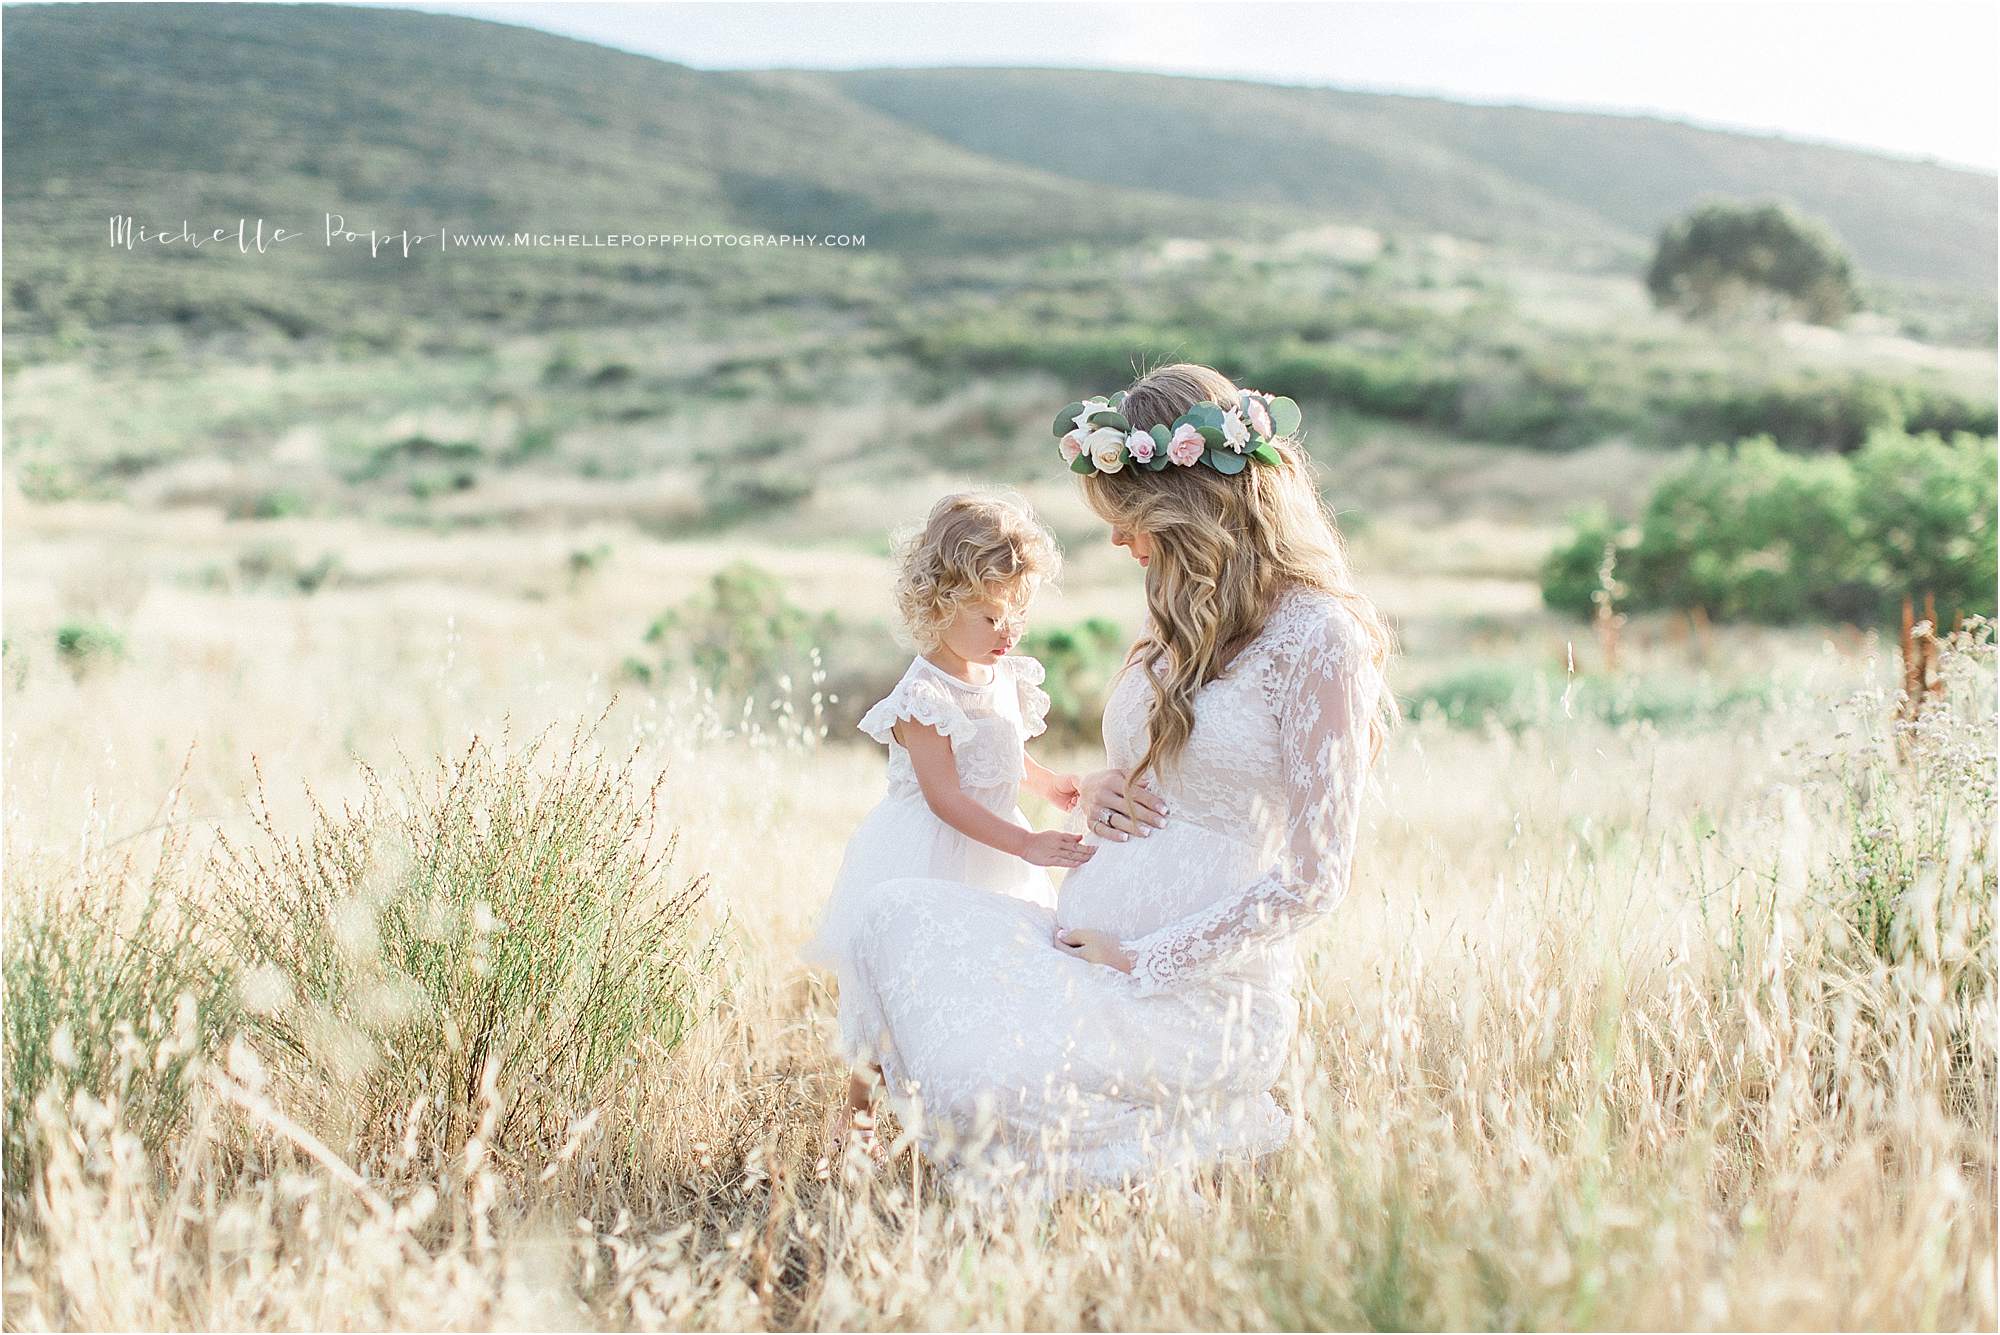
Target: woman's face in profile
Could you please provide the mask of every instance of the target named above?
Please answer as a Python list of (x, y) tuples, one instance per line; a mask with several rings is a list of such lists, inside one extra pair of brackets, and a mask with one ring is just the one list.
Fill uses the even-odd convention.
[(1149, 564), (1151, 553), (1150, 537), (1144, 533), (1134, 532), (1113, 526), (1111, 536), (1112, 545), (1126, 548), (1128, 552), (1143, 568)]

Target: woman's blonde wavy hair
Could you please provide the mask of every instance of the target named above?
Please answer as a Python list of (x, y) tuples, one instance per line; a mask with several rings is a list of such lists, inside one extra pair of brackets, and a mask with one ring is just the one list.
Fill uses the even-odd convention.
[(944, 633), (963, 605), (989, 597), (1011, 608), (1022, 609), (1038, 585), (1057, 580), (1062, 563), (1057, 543), (1023, 499), (1007, 493), (958, 492), (937, 501), (922, 527), (902, 536), (896, 544), (894, 597), (904, 634), (921, 653), (936, 651)]
[[(1132, 658), (1164, 673), (1149, 673), (1154, 693), (1148, 749), (1131, 776), (1135, 778), (1176, 761), (1194, 729), (1193, 695), (1225, 670), (1233, 656), (1259, 632), (1284, 587), (1300, 583), (1338, 596), (1367, 633), (1372, 663), (1382, 670), (1396, 647), (1389, 626), (1354, 582), (1343, 541), (1314, 481), (1309, 458), (1300, 442), (1287, 438), (1274, 443), (1282, 461), (1276, 466), (1253, 463), (1232, 477), (1203, 465), (1080, 475), (1086, 503), (1113, 528), (1147, 535), (1152, 542), (1144, 589), (1152, 626), (1133, 648)], [(1171, 422), (1198, 402), (1208, 400), (1225, 407), (1236, 404), (1238, 387), (1215, 369), (1178, 362), (1144, 373), (1128, 390), (1122, 411), (1136, 431)], [(1378, 756), (1397, 715), (1393, 694), (1384, 689), (1381, 708), (1370, 722), (1370, 756)]]

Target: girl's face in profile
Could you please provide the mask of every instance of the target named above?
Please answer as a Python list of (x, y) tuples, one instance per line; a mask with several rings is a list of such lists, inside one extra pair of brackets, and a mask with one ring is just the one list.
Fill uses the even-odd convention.
[(992, 664), (1012, 650), (1025, 631), (1026, 609), (1033, 590), (1023, 588), (1012, 599), (990, 596), (960, 605), (954, 620), (943, 630), (943, 647), (952, 654), (970, 663)]

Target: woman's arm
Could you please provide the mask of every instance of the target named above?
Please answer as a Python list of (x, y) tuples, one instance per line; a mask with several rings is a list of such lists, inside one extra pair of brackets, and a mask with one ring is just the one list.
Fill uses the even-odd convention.
[(1095, 851), (1082, 846), (1080, 836), (1057, 831), (1033, 831), (998, 816), (965, 793), (960, 785), (950, 739), (929, 725), (905, 717), (894, 725), (894, 735), (907, 751), (925, 801), (941, 821), (978, 842), (1043, 866), (1078, 866)]
[(1150, 992), (1220, 969), (1333, 909), (1346, 894), (1359, 816), (1359, 798), (1368, 767), (1367, 724), (1382, 684), (1343, 611), (1318, 626), (1286, 672), (1278, 702), (1280, 758), (1288, 796), (1287, 841), (1279, 864), (1255, 881), (1206, 908), (1123, 945), (1141, 992)]

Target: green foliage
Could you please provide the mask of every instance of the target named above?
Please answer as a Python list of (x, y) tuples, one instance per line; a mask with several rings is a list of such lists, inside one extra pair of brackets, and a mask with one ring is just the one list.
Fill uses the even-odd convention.
[(1593, 719), (1613, 726), (1642, 722), (1658, 726), (1688, 726), (1718, 723), (1771, 706), (1777, 690), (1770, 682), (1739, 683), (1725, 687), (1707, 677), (1690, 678), (1681, 674), (1564, 677), (1560, 674), (1508, 662), (1485, 662), (1468, 666), (1425, 686), (1403, 702), (1406, 714), (1413, 719), (1440, 718), (1455, 727), (1474, 729), (1496, 725), (1511, 732), (1555, 726), (1572, 719)]
[(1544, 603), (1552, 609), (1586, 617), (1595, 610), (1597, 595), (1604, 589), (1603, 572), (1608, 552), (1615, 563), (1617, 552), (1630, 546), (1636, 537), (1617, 523), (1603, 506), (1595, 505), (1570, 516), (1571, 535), (1550, 552), (1539, 569)]
[(473, 441), (440, 441), (419, 433), (388, 442), (375, 449), (360, 466), (350, 474), (348, 480), (354, 482), (371, 481), (390, 474), (405, 476), (427, 473), (433, 475), (467, 472), (483, 458), (480, 446)]
[(1734, 450), (1710, 448), (1699, 462), (1662, 480), (1645, 510), (1641, 536), (1629, 563), (1630, 579), (1642, 604), (1706, 608), (1717, 618), (1777, 622), (1864, 617), (1873, 595), (1866, 585), (1854, 527), (1854, 472), (1841, 458), (1788, 455), (1766, 437), (1744, 441)]
[(1097, 737), (1110, 684), (1123, 662), (1128, 644), (1115, 623), (1095, 616), (1073, 627), (1036, 630), (1023, 638), (1019, 651), (1042, 662), (1045, 670), (1044, 689), (1049, 696), (1048, 731), (1067, 740), (1090, 742)]
[(1705, 319), (1726, 315), (1770, 297), (1814, 323), (1836, 325), (1861, 306), (1851, 263), (1830, 230), (1782, 203), (1746, 204), (1720, 200), (1697, 208), (1663, 229), (1645, 283), (1656, 305)]
[(1991, 1016), (1996, 892), (1994, 848), (1996, 777), (1991, 748), (1996, 725), (1994, 626), (1979, 619), (1941, 640), (1936, 691), (1913, 722), (1889, 719), (1877, 708), (1857, 718), (1844, 707), (1834, 726), (1858, 733), (1874, 744), (1852, 748), (1843, 767), (1829, 775), (1844, 801), (1848, 840), (1834, 868), (1814, 887), (1815, 897), (1852, 929), (1834, 943), (1860, 972), (1904, 975), (1890, 1022), (1909, 1023), (1906, 998), (1919, 990), (1946, 1003), (1938, 1012), (1950, 1022), (1938, 1042), (1953, 1071), (1948, 1097), (1954, 1111), (1977, 1117), (1994, 1079), (1967, 1030)]
[(789, 601), (778, 578), (751, 563), (737, 562), (715, 573), (707, 589), (657, 617), (645, 633), (645, 642), (660, 652), (659, 667), (666, 677), (688, 672), (725, 699), (761, 702), (786, 693), (787, 684), (808, 681), (817, 667), (813, 652), (840, 633), (839, 619), (829, 612), (814, 616)]
[(187, 887), (177, 875), (184, 840), (170, 834), (165, 853), (128, 911), (123, 907), (129, 864), (114, 866), (92, 856), (74, 882), (39, 897), (11, 886), (4, 960), (4, 1009), (0, 1011), (0, 1034), (4, 1034), (5, 1088), (4, 1176), (8, 1216), (14, 1216), (37, 1168), (30, 1108), (45, 1087), (65, 1098), (75, 1090), (121, 1093), (132, 1125), (150, 1147), (160, 1145), (185, 1116), (187, 1081), (199, 1059), (212, 1052), (237, 1015), (231, 975), (181, 906)]
[(590, 752), (581, 728), (551, 755), (545, 734), (516, 749), (477, 741), (426, 779), (414, 775), (394, 794), (370, 771), (363, 801), (336, 814), (320, 806), (305, 836), (283, 837), (262, 810), (263, 847), (225, 846), (217, 893), (219, 926), (246, 970), (247, 1031), (272, 1070), (309, 1100), (315, 1090), (338, 1085), (360, 1114), (351, 1133), (366, 1146), (383, 1145), (414, 1098), (426, 1094), (456, 1137), (466, 1134), (477, 1115), (486, 1063), (493, 1058), (506, 1111), (492, 1142), (505, 1153), (521, 1136), (538, 1143), (628, 1077), (635, 1052), (671, 1050), (688, 1029), (715, 942), (700, 935), (693, 916), (705, 882), (670, 877), (676, 834), (656, 839), (657, 793), (635, 783), (629, 761), (613, 766)]
[(236, 563), (237, 572), (246, 583), (276, 586), (309, 595), (337, 580), (343, 564), (337, 551), (325, 551), (309, 563), (301, 559), (291, 543), (280, 541), (252, 543), (239, 554)]
[(564, 562), (571, 589), (576, 589), (600, 571), (610, 558), (612, 549), (608, 543), (599, 543), (590, 548), (573, 548)]
[(93, 668), (123, 659), (127, 656), (125, 641), (118, 632), (107, 626), (92, 622), (73, 621), (62, 624), (56, 632), (55, 645), (60, 659), (79, 679)]
[(1947, 623), (1957, 614), (1994, 615), (1996, 568), (2000, 568), (2000, 536), (1996, 536), (1995, 440), (1963, 433), (1943, 442), (1934, 437), (1884, 433), (1854, 457), (1856, 529), (1860, 545), (1873, 565), (1873, 578), (1896, 602), (1900, 593), (1935, 593), (1938, 610)]
[(230, 518), (267, 520), (299, 516), (309, 512), (310, 504), (303, 495), (293, 489), (282, 488), (264, 491), (248, 498), (234, 502), (227, 508)]
[(1963, 433), (1950, 438), (1878, 430), (1855, 455), (1806, 457), (1783, 452), (1766, 436), (1704, 451), (1700, 459), (1661, 481), (1646, 506), (1636, 534), (1617, 530), (1602, 512), (1576, 516), (1570, 537), (1546, 558), (1541, 573), (1545, 604), (1581, 616), (1592, 611), (1594, 561), (1612, 544), (1618, 578), (1630, 588), (1625, 610), (1702, 607), (1717, 618), (1780, 622), (1825, 619), (1880, 623), (1894, 617), (1905, 595), (1935, 594), (1941, 617), (1993, 615), (1996, 599), (1994, 441)]
[(1141, 311), (1121, 321), (1084, 323), (1035, 312), (933, 318), (909, 328), (902, 347), (941, 375), (990, 374), (1021, 370), (1044, 370), (1068, 385), (1098, 388), (1123, 384), (1143, 365), (1172, 357), (1203, 362), (1251, 380), (1253, 386), (1351, 413), (1410, 422), (1475, 440), (1556, 450), (1579, 448), (1618, 434), (1655, 446), (1766, 434), (1790, 449), (1852, 451), (1876, 428), (1993, 432), (1994, 400), (1969, 398), (1925, 381), (1890, 379), (1862, 372), (1837, 376), (1769, 370), (1752, 362), (1719, 374), (1691, 357), (1663, 357), (1658, 351), (1600, 335), (1542, 331), (1526, 342), (1516, 322), (1474, 310), (1452, 318), (1426, 315), (1402, 336), (1389, 338), (1385, 327), (1404, 324), (1372, 298), (1346, 292), (1318, 300), (1318, 313), (1338, 328), (1340, 341), (1310, 341), (1293, 332), (1313, 317), (1286, 309), (1284, 324), (1245, 318), (1230, 305), (1240, 293), (1208, 290), (1200, 277), (1186, 276), (1173, 301), (1139, 288), (1127, 300)]
[(1810, 373), (1795, 379), (1727, 390), (1719, 394), (1686, 402), (1680, 415), (1687, 435), (1699, 439), (1733, 439), (1767, 434), (1780, 445), (1794, 450), (1852, 452), (1878, 430), (1993, 435), (1997, 427), (1994, 403), (1974, 401), (1927, 384), (1886, 380), (1863, 372), (1833, 379)]

